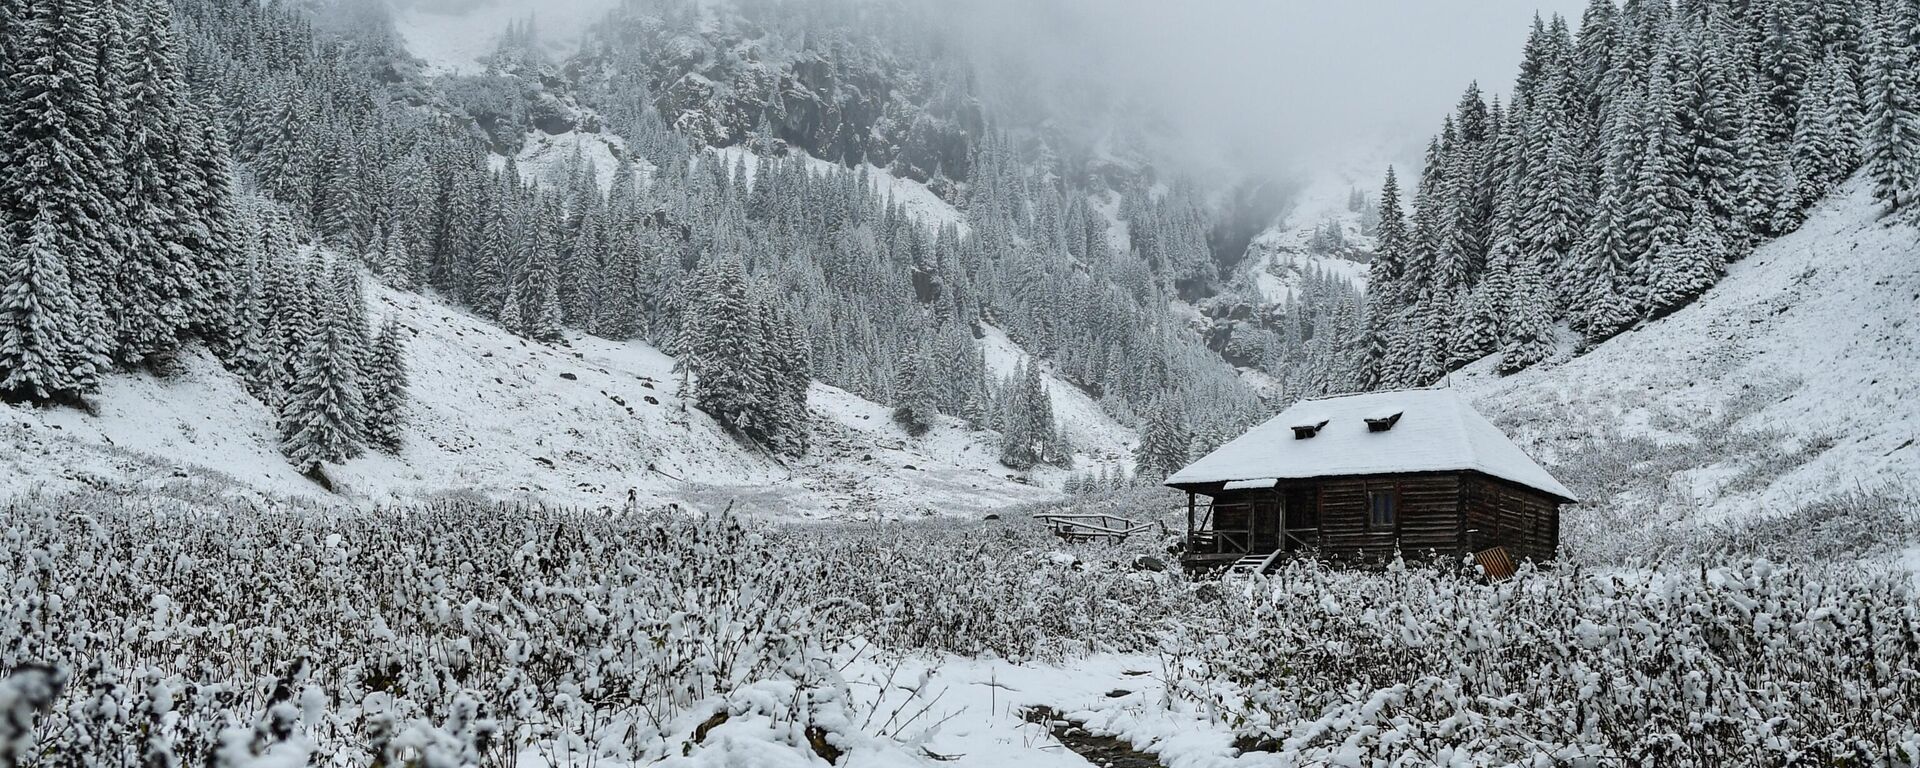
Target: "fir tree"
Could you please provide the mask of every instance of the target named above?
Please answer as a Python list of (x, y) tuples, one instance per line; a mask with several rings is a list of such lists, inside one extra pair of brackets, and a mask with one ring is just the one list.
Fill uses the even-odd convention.
[(83, 330), (75, 323), (82, 313), (71, 290), (72, 280), (51, 210), (43, 209), (29, 227), (12, 226), (0, 246), (0, 334), (0, 393), (43, 400), (78, 396), (87, 387), (75, 377), (74, 362), (84, 356)]
[(1920, 13), (1909, 0), (1883, 0), (1876, 21), (1866, 82), (1868, 116), (1865, 145), (1866, 165), (1874, 183), (1874, 197), (1890, 212), (1920, 207), (1920, 49), (1915, 42), (1920, 33)]
[(692, 311), (684, 316), (680, 363), (691, 376), (689, 394), (695, 405), (725, 425), (745, 432), (755, 411), (755, 382), (748, 362), (762, 356), (758, 348), (765, 341), (757, 335), (743, 270), (738, 261), (725, 257), (710, 266), (702, 275), (700, 293), (694, 301)]
[[(12, 75), (14, 64), (16, 37), (21, 35), (27, 14), (27, 6), (24, 0), (0, 0), (0, 84), (9, 84), (13, 82)], [(0, 85), (0, 89), (7, 88), (11, 86)]]
[[(1652, 92), (1645, 105), (1640, 134), (1638, 166), (1629, 197), (1627, 228), (1629, 250), (1638, 253), (1640, 264), (1632, 273), (1647, 277), (1652, 271), (1644, 266), (1658, 263), (1666, 250), (1684, 247), (1687, 226), (1694, 201), (1684, 170), (1684, 148), (1674, 102), (1674, 68), (1664, 65), (1664, 61), (1655, 63), (1650, 85)], [(1634, 282), (1627, 286), (1636, 306), (1647, 307), (1649, 286), (1643, 282)]]
[(402, 449), (408, 399), (408, 374), (402, 328), (390, 317), (384, 324), (373, 347), (365, 388), (365, 436), (368, 446), (385, 453), (396, 454)]
[(1050, 397), (1038, 364), (1024, 363), (1006, 384), (1000, 421), (1001, 437), (1000, 461), (1011, 468), (1025, 470), (1041, 464), (1064, 465), (1070, 461), (1070, 453), (1055, 424)]
[(418, 268), (402, 228), (395, 226), (387, 229), (371, 242), (377, 247), (377, 259), (371, 262), (383, 282), (396, 289), (409, 290), (416, 288), (419, 284)]
[(1856, 85), (1846, 73), (1838, 57), (1829, 56), (1815, 70), (1800, 101), (1790, 152), (1792, 167), (1797, 184), (1797, 205), (1803, 207), (1813, 203), (1833, 189), (1852, 169), (1857, 160), (1860, 114)]
[(558, 204), (550, 196), (543, 199), (534, 215), (525, 223), (517, 256), (517, 267), (503, 302), (501, 322), (507, 329), (531, 339), (545, 343), (556, 343), (564, 340), (558, 283), (553, 262), (555, 258), (554, 244), (558, 242), (563, 224)]
[(1464, 310), (1459, 317), (1459, 328), (1452, 334), (1448, 369), (1457, 369), (1499, 349), (1501, 320), (1499, 298), (1493, 282), (1505, 282), (1508, 267), (1502, 262), (1513, 260), (1508, 254), (1497, 254), (1487, 277), (1470, 289), (1463, 289), (1456, 304)]
[(1734, 214), (1738, 226), (1755, 237), (1773, 236), (1792, 229), (1796, 212), (1793, 200), (1786, 187), (1792, 171), (1779, 145), (1769, 138), (1769, 123), (1764, 117), (1766, 106), (1761, 89), (1751, 83), (1744, 92), (1742, 124), (1735, 151), (1740, 167)]
[(1669, 312), (1697, 296), (1714, 282), (1725, 268), (1729, 247), (1704, 203), (1697, 206), (1691, 218), (1685, 242), (1661, 250), (1654, 264), (1649, 294), (1650, 310), (1657, 314)]
[(795, 325), (791, 313), (779, 298), (762, 289), (754, 314), (758, 322), (757, 335), (768, 342), (757, 349), (763, 359), (752, 364), (761, 374), (756, 380), (759, 389), (756, 399), (759, 413), (753, 420), (758, 426), (758, 439), (774, 451), (791, 456), (804, 455), (810, 447), (811, 421), (808, 410), (807, 397), (811, 381), (811, 362), (807, 346)]
[(507, 219), (507, 212), (496, 197), (488, 197), (486, 215), (481, 218), (481, 230), (470, 263), (471, 276), (466, 300), (480, 316), (499, 321), (502, 326), (512, 330), (518, 322), (510, 325), (503, 313), (509, 305), (514, 307), (514, 315), (518, 314), (518, 297), (509, 303), (507, 286), (510, 281), (510, 262), (515, 251), (512, 224)]
[(260, 103), (266, 111), (258, 120), (251, 166), (262, 189), (294, 211), (309, 211), (312, 197), (308, 164), (315, 159), (309, 137), (308, 115), (304, 90), (297, 79), (290, 76), (274, 86), (277, 97)]
[(111, 206), (101, 185), (108, 166), (98, 152), (104, 147), (107, 98), (101, 91), (94, 50), (103, 27), (112, 24), (91, 0), (35, 0), (24, 23), (15, 22), (14, 63), (0, 117), (6, 173), (0, 175), (0, 258), (5, 258), (0, 287), (0, 391), (37, 399), (71, 399), (92, 390), (107, 366), (111, 341), (100, 280), (112, 262), (107, 231)]
[(1499, 365), (1500, 373), (1510, 374), (1550, 358), (1554, 351), (1553, 328), (1550, 316), (1551, 301), (1547, 288), (1540, 279), (1537, 267), (1528, 259), (1516, 259), (1511, 265), (1510, 305), (1507, 314), (1507, 334)]
[(1676, 110), (1680, 161), (1696, 199), (1714, 214), (1713, 222), (1731, 221), (1735, 215), (1741, 168), (1734, 154), (1739, 141), (1739, 123), (1736, 116), (1735, 87), (1727, 44), (1720, 30), (1725, 26), (1717, 9), (1706, 24), (1686, 35), (1675, 72), (1676, 82), (1672, 107)]
[(340, 463), (361, 452), (360, 439), (365, 415), (359, 380), (359, 369), (353, 336), (355, 319), (350, 316), (351, 308), (332, 302), (328, 312), (300, 350), (298, 368), (281, 409), (281, 448), (291, 463), (303, 472), (312, 472), (324, 463)]
[[(341, 312), (345, 328), (341, 340), (342, 348), (356, 387), (364, 391), (372, 365), (373, 334), (367, 314), (366, 299), (361, 283), (358, 265), (352, 259), (338, 258), (331, 263), (324, 295), (328, 297), (327, 303)], [(360, 436), (356, 434), (354, 439), (358, 444)]]
[(189, 268), (195, 279), (195, 292), (187, 298), (187, 332), (198, 334), (212, 343), (215, 353), (224, 353), (237, 343), (240, 308), (238, 281), (243, 262), (241, 241), (243, 237), (234, 200), (231, 162), (226, 134), (210, 108), (191, 102), (185, 119), (190, 138), (185, 149), (190, 168), (180, 185), (182, 209), (186, 217), (183, 244), (191, 262)]
[(1170, 399), (1164, 398), (1148, 408), (1146, 421), (1141, 430), (1141, 443), (1136, 455), (1135, 475), (1156, 480), (1169, 476), (1188, 464), (1192, 435)]
[(924, 354), (909, 353), (902, 356), (897, 370), (893, 416), (894, 420), (912, 436), (921, 436), (930, 429), (937, 412), (932, 391), (935, 385), (932, 363)]
[(111, 312), (119, 359), (127, 365), (169, 356), (189, 318), (189, 300), (200, 292), (191, 248), (198, 244), (191, 235), (197, 223), (185, 185), (196, 179), (181, 139), (189, 127), (182, 122), (184, 85), (176, 72), (168, 5), (152, 0), (137, 3), (136, 33), (129, 37), (133, 47), (121, 62), (124, 72), (114, 79), (128, 86), (119, 106), (124, 114), (119, 167), (112, 177), (122, 186), (117, 192), (120, 254), (113, 262)]
[(1623, 330), (1640, 315), (1640, 308), (1634, 296), (1633, 287), (1639, 279), (1634, 270), (1639, 262), (1628, 246), (1625, 220), (1616, 183), (1608, 182), (1604, 186), (1576, 257), (1584, 266), (1584, 295), (1575, 318), (1576, 326), (1590, 342), (1602, 341)]

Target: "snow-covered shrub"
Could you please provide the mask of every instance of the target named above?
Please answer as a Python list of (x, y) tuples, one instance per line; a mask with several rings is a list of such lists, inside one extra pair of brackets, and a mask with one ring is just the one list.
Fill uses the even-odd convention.
[(1174, 694), (1207, 707), (1258, 747), (1293, 752), (1300, 764), (1381, 764), (1914, 765), (1920, 724), (1920, 608), (1910, 574), (1862, 570), (1852, 565), (1828, 569), (1784, 568), (1758, 560), (1738, 564), (1594, 572), (1571, 568), (1544, 572), (1526, 568), (1511, 581), (1488, 586), (1453, 570), (1395, 567), (1384, 573), (1341, 572), (1299, 562), (1253, 584), (1246, 600), (1229, 600), (1220, 624), (1192, 624), (1169, 644)]
[[(100, 765), (248, 765), (261, 758), (363, 761), (384, 754), (388, 764), (503, 764), (522, 752), (657, 760), (676, 749), (669, 741), (696, 709), (757, 682), (793, 678), (831, 639), (794, 586), (800, 568), (735, 518), (591, 514), (498, 504), (446, 503), (414, 509), (351, 513), (302, 508), (204, 510), (106, 497), (68, 497), (0, 510), (0, 576), (12, 594), (0, 616), (0, 652), (6, 743), (36, 745), (27, 765), (54, 754)], [(64, 687), (32, 684), (31, 670), (44, 667), (72, 677)]]
[(836, 624), (894, 650), (932, 650), (967, 655), (990, 654), (1015, 660), (1063, 658), (1098, 651), (1141, 651), (1155, 649), (1166, 624), (1188, 610), (1184, 576), (1175, 568), (1157, 572), (1135, 570), (1138, 557), (1153, 554), (1157, 537), (1137, 536), (1124, 545), (1066, 545), (1022, 514), (1002, 521), (820, 526), (793, 531), (783, 538), (783, 547), (814, 565), (822, 576), (802, 582), (810, 600), (837, 605)]
[(1895, 550), (1920, 540), (1920, 493), (1907, 489), (1887, 488), (1875, 490), (1856, 489), (1780, 514), (1748, 517), (1706, 524), (1698, 541), (1689, 548), (1702, 555), (1728, 557), (1763, 557), (1782, 562), (1804, 562), (1841, 561)]
[[(12, 592), (0, 618), (0, 742), (37, 766), (52, 754), (83, 756), (99, 765), (253, 765), (382, 761), (386, 765), (504, 765), (532, 753), (551, 763), (592, 757), (645, 763), (701, 751), (694, 726), (721, 711), (736, 718), (725, 734), (787, 729), (847, 751), (882, 748), (844, 713), (845, 683), (820, 662), (849, 647), (1054, 659), (1099, 650), (1149, 650), (1184, 609), (1184, 577), (1133, 566), (1153, 544), (1066, 547), (1025, 516), (974, 523), (783, 529), (720, 516), (572, 511), (453, 498), (414, 508), (349, 512), (282, 504), (266, 507), (115, 494), (32, 498), (0, 511), (0, 581)], [(785, 691), (779, 708), (765, 702), (767, 691)]]

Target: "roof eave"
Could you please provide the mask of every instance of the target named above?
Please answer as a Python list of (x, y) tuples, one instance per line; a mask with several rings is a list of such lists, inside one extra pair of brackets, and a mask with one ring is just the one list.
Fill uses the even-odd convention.
[[(1374, 472), (1331, 474), (1301, 477), (1275, 476), (1284, 481), (1322, 481), (1339, 478), (1373, 477), (1397, 475), (1465, 473), (1473, 473), (1538, 492), (1566, 504), (1580, 504), (1580, 498), (1564, 493), (1496, 475), (1477, 468), (1443, 468), (1402, 471), (1398, 472)], [(1161, 484), (1166, 487), (1188, 492), (1203, 492), (1226, 483), (1255, 478), (1238, 478), (1195, 480), (1177, 480), (1170, 477)]]

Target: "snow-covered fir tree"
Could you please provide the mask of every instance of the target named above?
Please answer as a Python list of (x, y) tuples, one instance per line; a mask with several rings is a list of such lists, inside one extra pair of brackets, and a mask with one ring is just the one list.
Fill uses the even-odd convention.
[(319, 305), (322, 314), (301, 339), (292, 376), (279, 409), (281, 447), (292, 464), (303, 472), (311, 472), (326, 463), (340, 463), (363, 452), (366, 412), (362, 386), (362, 358), (367, 342), (361, 329), (366, 325), (357, 296), (358, 280), (329, 280), (321, 268), (309, 268), (315, 293), (324, 297)]
[(1867, 167), (1873, 179), (1875, 196), (1887, 210), (1914, 219), (1914, 209), (1920, 209), (1920, 11), (1912, 1), (1884, 0), (1877, 5), (1864, 88), (1867, 104), (1864, 151)]
[(911, 435), (920, 436), (929, 430), (938, 411), (934, 395), (936, 372), (931, 359), (916, 353), (910, 353), (902, 357), (895, 379), (893, 419)]
[(1071, 463), (1071, 450), (1055, 421), (1051, 398), (1039, 366), (1031, 362), (1025, 362), (1001, 385), (998, 397), (1000, 404), (996, 425), (1001, 434), (999, 461), (1009, 467), (1023, 471), (1044, 464), (1067, 466)]
[(1189, 462), (1192, 437), (1179, 413), (1168, 403), (1155, 403), (1148, 409), (1146, 418), (1140, 429), (1140, 444), (1135, 453), (1135, 475), (1157, 481), (1184, 467)]
[(394, 319), (387, 319), (373, 343), (368, 367), (362, 378), (365, 410), (364, 431), (368, 446), (387, 454), (397, 454), (402, 446), (408, 406), (408, 375), (404, 330)]
[[(1420, 386), (1489, 352), (1490, 330), (1502, 339), (1500, 370), (1512, 372), (1546, 359), (1561, 325), (1595, 344), (1644, 319), (1669, 312), (1695, 298), (1759, 240), (1792, 230), (1808, 207), (1864, 165), (1889, 211), (1907, 207), (1915, 166), (1914, 4), (1901, 0), (1838, 3), (1740, 2), (1709, 0), (1682, 3), (1592, 0), (1576, 32), (1561, 18), (1538, 21), (1523, 50), (1521, 73), (1504, 108), (1470, 86), (1431, 143), (1405, 238), (1396, 233), (1394, 195), (1383, 193), (1381, 235), (1368, 299), (1374, 387)], [(1503, 307), (1497, 330), (1486, 319), (1490, 303)], [(1504, 249), (1501, 221), (1511, 226), (1513, 249)], [(1465, 307), (1464, 324), (1439, 323)]]

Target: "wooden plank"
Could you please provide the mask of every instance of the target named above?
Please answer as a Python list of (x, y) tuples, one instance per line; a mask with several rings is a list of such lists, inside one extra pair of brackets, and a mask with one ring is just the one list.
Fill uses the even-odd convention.
[(1475, 562), (1489, 580), (1495, 582), (1504, 581), (1512, 577), (1517, 570), (1517, 566), (1514, 560), (1503, 547), (1495, 547), (1490, 549), (1479, 551), (1474, 554)]

